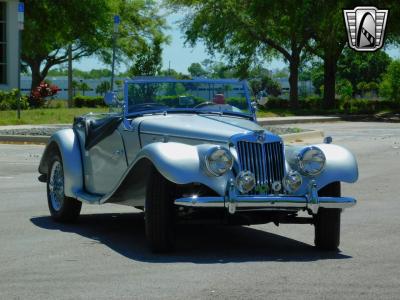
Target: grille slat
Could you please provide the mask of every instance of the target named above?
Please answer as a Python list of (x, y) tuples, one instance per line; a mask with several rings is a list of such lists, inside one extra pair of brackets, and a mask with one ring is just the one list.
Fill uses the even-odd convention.
[(276, 181), (282, 182), (284, 174), (284, 157), (283, 146), (281, 142), (266, 143), (262, 144), (256, 142), (238, 141), (236, 146), (239, 158), (240, 166), (240, 171), (251, 171), (255, 176), (257, 187), (266, 188), (270, 193), (272, 190), (272, 183)]

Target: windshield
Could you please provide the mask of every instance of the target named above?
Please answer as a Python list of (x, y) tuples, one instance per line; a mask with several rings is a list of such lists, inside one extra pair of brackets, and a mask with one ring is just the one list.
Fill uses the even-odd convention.
[(250, 109), (245, 82), (241, 82), (233, 80), (203, 80), (199, 81), (193, 80), (166, 80), (162, 81), (140, 80), (134, 80), (127, 83), (126, 97), (125, 102), (127, 115), (149, 111), (185, 111), (210, 112), (241, 114), (251, 114)]

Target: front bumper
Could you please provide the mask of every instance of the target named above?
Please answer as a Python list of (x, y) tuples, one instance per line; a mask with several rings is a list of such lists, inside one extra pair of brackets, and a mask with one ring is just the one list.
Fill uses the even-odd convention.
[(227, 196), (213, 197), (199, 197), (195, 196), (176, 199), (174, 203), (179, 206), (192, 207), (215, 208), (227, 208), (230, 214), (234, 214), (237, 209), (268, 209), (272, 210), (281, 209), (287, 209), (308, 210), (317, 215), (319, 208), (333, 208), (342, 209), (351, 207), (356, 204), (356, 199), (349, 197), (319, 197), (315, 183), (311, 183), (308, 193), (304, 196), (270, 195), (239, 195), (232, 184)]

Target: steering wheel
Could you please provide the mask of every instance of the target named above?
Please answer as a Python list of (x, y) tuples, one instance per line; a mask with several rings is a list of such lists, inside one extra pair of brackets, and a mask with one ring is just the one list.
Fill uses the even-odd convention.
[(153, 106), (162, 107), (166, 107), (166, 105), (164, 104), (153, 102), (150, 102), (146, 103), (134, 104), (134, 107), (155, 107)]
[(212, 102), (207, 101), (209, 102), (204, 102), (197, 105), (192, 108), (200, 108), (205, 106), (214, 105), (220, 105)]
[(135, 110), (145, 108), (155, 108), (164, 107), (168, 107), (167, 105), (159, 103), (151, 102), (147, 103), (133, 104), (130, 108)]

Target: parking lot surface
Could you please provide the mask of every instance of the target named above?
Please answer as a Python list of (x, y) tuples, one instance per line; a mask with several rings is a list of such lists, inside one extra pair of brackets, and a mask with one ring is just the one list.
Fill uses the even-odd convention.
[(177, 252), (167, 255), (153, 255), (146, 249), (143, 215), (134, 209), (114, 205), (84, 206), (78, 223), (70, 225), (56, 224), (49, 218), (44, 184), (37, 181), (37, 167), (44, 147), (31, 145), (0, 145), (0, 299), (221, 299), (277, 299), (400, 299), (400, 125), (387, 123), (336, 122), (332, 123), (295, 124), (299, 127), (322, 130), (333, 137), (334, 142), (351, 150), (358, 157), (360, 178), (356, 184), (343, 184), (343, 195), (354, 196), (358, 199), (357, 207), (345, 210), (342, 216), (342, 231), (340, 253), (326, 253), (315, 250), (313, 246), (313, 227), (309, 225), (276, 225), (270, 224), (248, 227), (200, 226), (185, 226), (179, 230)]

